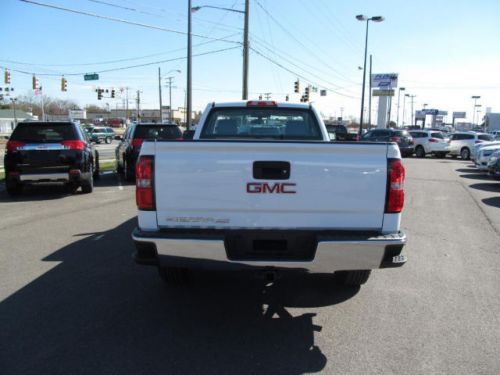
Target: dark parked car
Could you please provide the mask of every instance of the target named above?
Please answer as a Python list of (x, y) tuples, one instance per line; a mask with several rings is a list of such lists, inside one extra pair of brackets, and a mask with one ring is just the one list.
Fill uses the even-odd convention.
[(6, 146), (6, 153), (4, 159), (7, 192), (11, 195), (20, 194), (25, 184), (44, 183), (65, 183), (70, 191), (75, 192), (80, 186), (85, 194), (93, 191), (93, 179), (99, 177), (98, 155), (84, 131), (77, 124), (70, 122), (21, 122), (15, 128)]
[(133, 124), (128, 127), (120, 143), (116, 149), (117, 171), (123, 174), (125, 179), (128, 181), (133, 181), (135, 177), (135, 166), (143, 141), (155, 139), (162, 140), (182, 140), (183, 136), (182, 132), (178, 126), (173, 124), (139, 123), (137, 124)]
[(411, 156), (414, 152), (414, 148), (415, 148), (413, 139), (407, 130), (389, 129), (375, 129), (369, 131), (362, 136), (361, 140), (371, 142), (394, 142), (398, 144), (400, 151), (402, 156)]

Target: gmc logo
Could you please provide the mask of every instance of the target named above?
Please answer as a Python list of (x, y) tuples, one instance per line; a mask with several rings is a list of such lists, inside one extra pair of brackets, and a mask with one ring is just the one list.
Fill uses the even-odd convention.
[(294, 194), (297, 192), (293, 188), (297, 185), (294, 183), (247, 183), (246, 188), (247, 193), (251, 193), (264, 194), (268, 193), (283, 194)]

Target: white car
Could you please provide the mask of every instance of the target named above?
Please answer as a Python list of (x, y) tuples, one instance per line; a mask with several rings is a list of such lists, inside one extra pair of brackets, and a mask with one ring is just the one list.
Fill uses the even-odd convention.
[(471, 149), (471, 154), (470, 156), (471, 160), (475, 162), (476, 157), (481, 149), (485, 147), (500, 145), (500, 141), (496, 141), (492, 142), (484, 142), (475, 144), (472, 150)]
[(415, 155), (420, 158), (424, 157), (428, 154), (431, 154), (441, 158), (445, 157), (450, 151), (450, 147), (444, 136), (442, 132), (434, 130), (414, 130), (409, 132), (413, 138), (415, 146)]
[(475, 162), (476, 167), (480, 170), (487, 171), (488, 169), (488, 163), (490, 158), (496, 151), (500, 150), (500, 143), (499, 143), (495, 145), (489, 145), (485, 147), (480, 148), (476, 157)]
[(452, 134), (449, 141), (450, 145), (450, 155), (453, 157), (460, 156), (462, 159), (467, 160), (470, 158), (472, 150), (475, 144), (486, 142), (493, 141), (494, 139), (492, 135), (486, 133), (466, 132), (457, 132)]

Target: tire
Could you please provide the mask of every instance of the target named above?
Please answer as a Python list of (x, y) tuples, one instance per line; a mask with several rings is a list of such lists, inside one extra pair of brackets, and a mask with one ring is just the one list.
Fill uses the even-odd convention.
[(425, 158), (426, 153), (425, 152), (424, 148), (422, 146), (418, 146), (415, 151), (415, 153), (416, 157), (421, 158)]
[(129, 182), (133, 182), (135, 179), (135, 174), (132, 173), (129, 165), (125, 158), (124, 160), (124, 164), (123, 168), (124, 172), (124, 179)]
[(465, 160), (469, 160), (470, 156), (470, 151), (467, 147), (463, 147), (465, 148), (462, 148), (460, 153), (461, 159)]
[(89, 172), (89, 177), (86, 179), (82, 180), (81, 184), (82, 190), (83, 193), (86, 194), (92, 193), (93, 189), (93, 167), (91, 164), (91, 169)]
[(66, 192), (69, 194), (75, 194), (79, 186), (77, 184), (73, 183), (69, 182), (71, 183), (66, 184)]
[(159, 275), (163, 282), (170, 285), (181, 285), (186, 284), (189, 278), (189, 272), (186, 268), (171, 267), (159, 266), (158, 269)]
[(112, 139), (110, 137), (106, 137), (108, 138), (105, 138), (105, 142), (106, 144), (110, 144), (112, 141)]
[(94, 166), (93, 178), (94, 180), (98, 180), (100, 177), (100, 172), (99, 159), (99, 155), (96, 151)]
[(22, 194), (23, 189), (23, 185), (15, 182), (11, 182), (7, 181), (6, 184), (6, 190), (8, 195), (11, 196), (18, 196)]
[(350, 286), (359, 286), (365, 284), (368, 280), (372, 270), (357, 270), (353, 271), (343, 271), (337, 272), (341, 282), (345, 285)]

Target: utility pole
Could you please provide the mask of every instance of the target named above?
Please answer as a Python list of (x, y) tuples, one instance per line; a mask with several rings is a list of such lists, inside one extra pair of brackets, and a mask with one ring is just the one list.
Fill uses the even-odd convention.
[(169, 76), (171, 77), (166, 77), (166, 80), (168, 80), (169, 94), (169, 120), (172, 124), (173, 121), (172, 104), (171, 88), (172, 90), (172, 82), (174, 78), (175, 77)]
[(140, 90), (137, 90), (136, 105), (137, 114), (136, 116), (137, 122), (140, 122)]
[(264, 93), (264, 97), (265, 95), (266, 100), (270, 100), (271, 98), (272, 93)]
[(41, 85), (39, 89), (41, 96), (41, 103), (42, 117), (42, 121), (45, 121), (45, 113), (44, 104), (43, 91)]
[(399, 121), (400, 105), (400, 97), (401, 91), (404, 91), (405, 89), (404, 87), (400, 87), (398, 90), (398, 97), (397, 114), (397, 127), (400, 127)]
[(247, 101), (248, 97), (248, 84), (249, 62), (249, 0), (245, 0), (244, 28), (243, 54), (243, 88), (242, 99)]
[(185, 109), (187, 113), (186, 120), (186, 130), (190, 131), (191, 127), (191, 114), (192, 96), (191, 98), (192, 92), (192, 68), (191, 70), (192, 64), (192, 46), (191, 42), (192, 40), (191, 29), (192, 11), (191, 0), (188, 0), (188, 36), (187, 47), (188, 51), (187, 52), (188, 56), (187, 61), (187, 79), (186, 108)]
[(371, 123), (372, 105), (372, 78), (371, 80), (372, 74), (372, 56), (370, 53), (370, 58), (369, 77), (369, 103), (368, 122), (368, 129), (372, 128), (371, 127)]
[(392, 105), (392, 96), (390, 96), (389, 99), (389, 103), (387, 117), (387, 126), (385, 127), (389, 128), (390, 126), (391, 117)]
[(414, 120), (414, 97), (415, 99), (416, 95), (409, 95), (409, 96), (411, 99), (411, 124), (412, 126), (415, 125)]
[(126, 123), (128, 126), (129, 118), (129, 89), (130, 88), (126, 87)]
[(474, 127), (476, 116), (476, 112), (477, 100), (481, 98), (481, 96), (475, 95), (471, 97), (474, 101), (474, 105), (472, 114), (473, 116), (472, 120), (472, 124)]
[(164, 122), (163, 121), (162, 110), (162, 96), (161, 79), (161, 69), (162, 68), (158, 67), (158, 73), (159, 91), (159, 106), (160, 111), (159, 115), (160, 119), (160, 123)]

